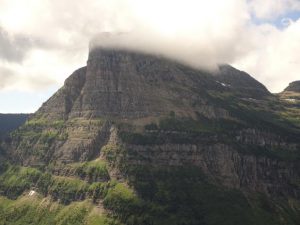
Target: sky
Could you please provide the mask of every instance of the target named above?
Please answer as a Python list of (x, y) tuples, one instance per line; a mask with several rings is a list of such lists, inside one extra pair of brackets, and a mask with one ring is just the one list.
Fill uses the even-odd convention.
[(87, 60), (90, 40), (96, 40), (96, 44), (106, 47), (125, 48), (151, 53), (160, 54), (176, 59), (198, 68), (211, 69), (222, 63), (228, 63), (239, 69), (247, 72), (265, 85), (272, 92), (276, 93), (282, 91), (290, 82), (300, 79), (300, 0), (150, 0), (88, 0), (82, 1), (60, 0), (0, 0), (0, 113), (21, 113), (34, 112), (57, 90), (62, 86), (64, 81), (74, 70), (85, 65)]

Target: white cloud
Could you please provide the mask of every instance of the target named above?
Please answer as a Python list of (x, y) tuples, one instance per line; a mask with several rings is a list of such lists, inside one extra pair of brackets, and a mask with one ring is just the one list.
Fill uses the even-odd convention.
[[(200, 67), (211, 68), (218, 63), (230, 63), (249, 72), (265, 84), (272, 91), (280, 91), (291, 81), (299, 78), (300, 71), (298, 58), (296, 54), (299, 50), (299, 21), (291, 23), (288, 27), (280, 31), (272, 24), (255, 25), (251, 20), (251, 13), (255, 13), (257, 18), (266, 18), (271, 20), (292, 10), (300, 9), (298, 0), (187, 0), (88, 0), (84, 1), (58, 0), (0, 0), (0, 26), (9, 36), (11, 41), (21, 37), (29, 42), (19, 44), (18, 50), (22, 57), (18, 58), (17, 62), (8, 57), (0, 59), (0, 68), (13, 74), (0, 87), (11, 90), (29, 90), (38, 92), (46, 86), (55, 85), (61, 85), (63, 81), (72, 71), (85, 64), (87, 58), (88, 44), (89, 40), (97, 34), (107, 32), (112, 34), (97, 36), (101, 44), (106, 46), (110, 45), (131, 48), (144, 51), (164, 54)], [(12, 46), (7, 52), (14, 56), (19, 56)]]
[(300, 10), (300, 1), (298, 0), (249, 0), (249, 6), (252, 12), (253, 13), (254, 13), (257, 18), (266, 19), (271, 19), (269, 20), (275, 19), (279, 16), (283, 15), (288, 12), (298, 10)]
[(164, 1), (156, 0), (150, 1), (136, 1), (131, 10), (133, 21), (127, 29), (118, 29), (122, 33), (112, 31), (111, 35), (104, 34), (98, 36), (98, 44), (102, 46), (116, 46), (145, 51), (152, 53), (159, 53), (185, 61), (193, 65), (203, 67), (210, 68), (215, 67), (218, 62), (233, 61), (237, 57), (247, 51), (247, 35), (243, 28), (247, 26), (250, 18), (247, 9), (246, 3), (242, 1), (230, 0), (223, 1), (213, 0), (208, 1), (200, 0), (188, 0), (184, 1), (176, 0), (166, 0)]
[(269, 87), (272, 91), (277, 92), (281, 91), (287, 86), (289, 82), (300, 79), (300, 60), (299, 56), (300, 48), (300, 18), (299, 20), (289, 25), (285, 30), (281, 31), (269, 25), (260, 26), (255, 28), (253, 36), (256, 36), (255, 48), (251, 52), (235, 62), (236, 66), (255, 75), (256, 78)]

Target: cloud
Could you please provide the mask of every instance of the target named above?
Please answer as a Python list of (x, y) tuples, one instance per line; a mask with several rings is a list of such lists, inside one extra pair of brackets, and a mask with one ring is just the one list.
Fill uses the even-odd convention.
[[(256, 78), (263, 82), (272, 91), (280, 91), (291, 81), (298, 78), (296, 74), (300, 74), (299, 62), (296, 54), (299, 50), (299, 21), (289, 21), (289, 25), (282, 30), (277, 29), (275, 25), (267, 22), (257, 26), (253, 21), (253, 16), (271, 21), (291, 11), (300, 10), (298, 0), (192, 0), (95, 0), (78, 1), (64, 0), (0, 0), (0, 48), (0, 76), (3, 80), (0, 89), (39, 91), (48, 86), (54, 85), (58, 87), (71, 72), (86, 63), (89, 40), (96, 36), (98, 45), (132, 49), (152, 53), (165, 55), (195, 66), (205, 68), (215, 68), (218, 63), (229, 63), (252, 74)], [(10, 76), (7, 71), (12, 71)]]
[(283, 31), (277, 29), (269, 25), (263, 25), (256, 28), (253, 36), (256, 36), (256, 47), (250, 52), (235, 62), (236, 66), (247, 71), (252, 74), (255, 74), (256, 78), (268, 86), (272, 91), (277, 92), (282, 91), (287, 86), (290, 81), (299, 80), (300, 70), (300, 61), (299, 57), (300, 47), (300, 19), (294, 22), (293, 22)]
[(282, 18), (281, 21), (281, 25), (282, 23), (283, 27), (287, 27), (291, 25), (292, 23), (293, 25), (293, 20), (289, 18)]
[(247, 43), (247, 32), (243, 31), (249, 22), (250, 18), (247, 11), (247, 6), (244, 1), (228, 0), (221, 2), (217, 0), (206, 1), (198, 0), (191, 0), (181, 1), (167, 0), (163, 1), (154, 0), (150, 1), (138, 1), (131, 10), (133, 21), (121, 29), (112, 29), (98, 35), (94, 41), (94, 45), (106, 47), (108, 46), (115, 47), (132, 49), (151, 53), (162, 54), (185, 62), (197, 67), (214, 68), (218, 63), (225, 62), (232, 62), (251, 47)]
[(249, 0), (249, 6), (251, 11), (257, 18), (273, 20), (279, 17), (280, 16), (292, 11), (295, 11), (300, 10), (300, 1), (298, 0)]
[(6, 86), (10, 84), (8, 83), (12, 82), (10, 81), (14, 79), (14, 76), (11, 70), (4, 68), (0, 68), (0, 81), (1, 79), (0, 85), (0, 89), (1, 89)]
[(55, 81), (46, 77), (46, 78), (41, 76), (37, 76), (33, 73), (27, 74), (25, 69), (25, 73), (21, 73), (17, 70), (20, 68), (12, 68), (0, 67), (0, 90), (17, 90), (19, 86), (23, 86), (23, 90), (31, 91), (34, 90), (41, 90), (55, 84)]
[(4, 30), (0, 27), (0, 50), (1, 48), (0, 55), (0, 59), (8, 61), (19, 62), (23, 60), (27, 52), (31, 45), (31, 44), (30, 40), (26, 38), (19, 35), (16, 36), (10, 35)]

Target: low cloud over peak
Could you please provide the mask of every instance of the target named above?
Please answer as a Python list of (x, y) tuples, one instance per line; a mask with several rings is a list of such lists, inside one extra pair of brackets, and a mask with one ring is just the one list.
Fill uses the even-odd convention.
[[(152, 53), (161, 54), (201, 68), (215, 68), (217, 64), (228, 63), (248, 72), (268, 87), (273, 92), (281, 91), (290, 82), (299, 78), (300, 70), (300, 63), (297, 55), (300, 50), (300, 14), (295, 20), (295, 12), (300, 12), (299, 0), (226, 0), (222, 1), (216, 0), (163, 0), (114, 0), (110, 1), (100, 0), (88, 0), (83, 3), (69, 0), (30, 0), (26, 1), (10, 0), (0, 0), (0, 75), (3, 79), (0, 89), (23, 90), (39, 91), (43, 87), (54, 85), (59, 86), (72, 71), (85, 64), (88, 52), (88, 44), (91, 39), (96, 37), (98, 46), (125, 48)], [(271, 22), (279, 18), (289, 22), (282, 28)], [(289, 18), (289, 12), (293, 12), (293, 18)]]

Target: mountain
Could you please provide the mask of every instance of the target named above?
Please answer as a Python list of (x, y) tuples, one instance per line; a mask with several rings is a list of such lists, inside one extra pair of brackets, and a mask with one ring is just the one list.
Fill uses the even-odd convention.
[[(0, 185), (0, 218), (7, 224), (156, 224), (218, 225), (233, 224), (286, 224), (297, 225), (300, 220), (300, 134), (299, 117), (289, 112), (300, 108), (296, 105), (291, 105), (280, 95), (273, 95), (261, 84), (249, 75), (228, 65), (220, 65), (219, 70), (213, 72), (196, 69), (162, 57), (123, 50), (95, 48), (90, 51), (87, 66), (75, 71), (65, 82), (64, 86), (59, 90), (22, 126), (11, 134), (11, 141), (1, 144), (9, 162), (1, 166)], [(21, 209), (13, 213), (16, 207)]]
[(282, 92), (278, 94), (282, 106), (285, 107), (284, 113), (285, 117), (286, 118), (298, 127), (300, 127), (300, 84), (299, 80), (294, 82), (290, 83), (288, 87)]
[(257, 81), (248, 74), (242, 71), (237, 70), (232, 67), (228, 65), (221, 65), (219, 68), (219, 73), (218, 71), (217, 76), (218, 82), (220, 82), (224, 87), (228, 86), (239, 92), (240, 96), (243, 96), (259, 98), (264, 97), (272, 95), (271, 94), (264, 85), (263, 85)]
[(29, 116), (29, 114), (0, 114), (0, 137), (2, 137), (16, 129), (20, 126), (23, 125)]
[(288, 87), (284, 90), (285, 92), (287, 91), (294, 92), (298, 92), (299, 94), (300, 90), (300, 81), (295, 81), (291, 83), (290, 83)]

